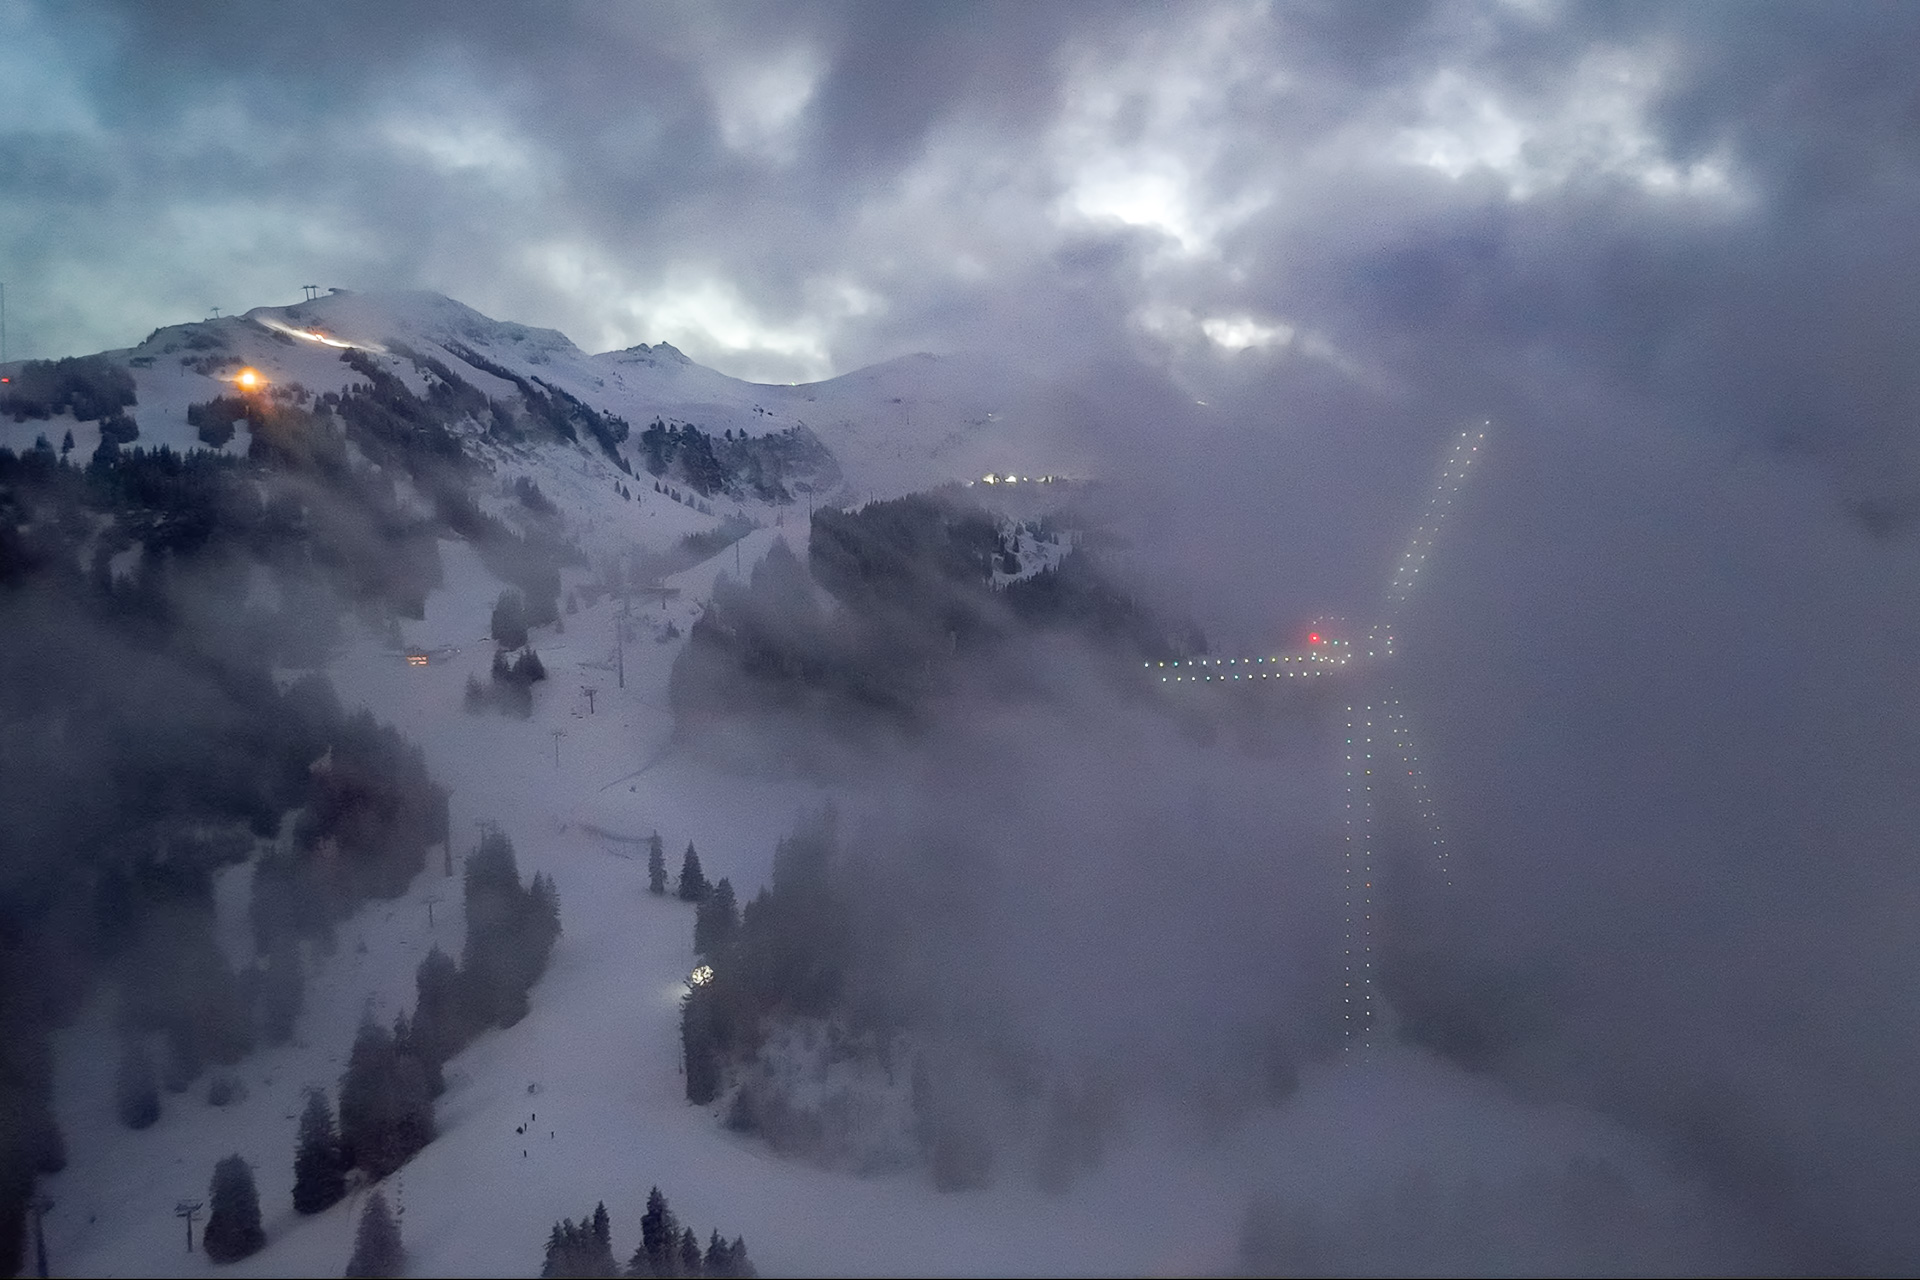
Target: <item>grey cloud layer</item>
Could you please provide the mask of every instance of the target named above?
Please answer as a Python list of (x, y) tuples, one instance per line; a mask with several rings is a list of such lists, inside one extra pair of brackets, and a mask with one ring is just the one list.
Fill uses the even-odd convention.
[[(1237, 315), (1294, 326), (1296, 359), (1309, 345), (1451, 409), (1561, 413), (1575, 395), (1597, 412), (1663, 416), (1845, 455), (1865, 514), (1889, 529), (1910, 518), (1920, 485), (1910, 437), (1920, 400), (1901, 354), (1920, 320), (1920, 262), (1907, 231), (1920, 187), (1920, 109), (1902, 51), (1920, 47), (1920, 18), (1910, 8), (1458, 6), (733, 6), (720, 9), (502, 5), (277, 7), (51, 5), (14, 21), (37, 34), (16, 57), (54, 49), (66, 110), (16, 100), (0, 139), (1, 219), (22, 349), (49, 355), (123, 342), (204, 305), (254, 306), (306, 282), (430, 287), (599, 346), (665, 337), (749, 377), (814, 377), (919, 347), (1003, 345), (1070, 367), (1103, 352), (1181, 369), (1183, 387), (1271, 374), (1272, 348), (1231, 360), (1197, 323)], [(1711, 170), (1732, 193), (1703, 195), (1686, 181)]]

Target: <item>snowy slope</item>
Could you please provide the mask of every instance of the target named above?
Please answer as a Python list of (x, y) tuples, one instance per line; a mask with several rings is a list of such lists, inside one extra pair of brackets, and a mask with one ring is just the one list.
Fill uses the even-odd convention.
[[(360, 633), (329, 668), (345, 702), (368, 707), (424, 747), (432, 773), (451, 788), (456, 853), (470, 847), (476, 820), (496, 820), (515, 843), (523, 875), (548, 871), (559, 885), (564, 935), (520, 1025), (487, 1034), (450, 1064), (437, 1139), (391, 1182), (415, 1275), (534, 1275), (549, 1225), (607, 1202), (621, 1259), (634, 1247), (647, 1188), (658, 1183), (685, 1224), (745, 1235), (762, 1274), (1127, 1274), (1231, 1270), (1252, 1169), (1280, 1188), (1369, 1187), (1411, 1149), (1493, 1183), (1562, 1165), (1571, 1151), (1626, 1166), (1651, 1162), (1619, 1135), (1548, 1109), (1490, 1102), (1484, 1088), (1410, 1054), (1384, 1053), (1374, 1069), (1309, 1074), (1297, 1099), (1228, 1134), (1200, 1135), (1138, 1116), (1101, 1170), (1052, 1199), (1016, 1175), (983, 1192), (940, 1195), (922, 1170), (864, 1179), (783, 1161), (684, 1102), (676, 1006), (691, 959), (692, 908), (648, 895), (641, 839), (657, 829), (674, 859), (693, 841), (710, 878), (731, 877), (744, 900), (768, 878), (774, 842), (827, 796), (812, 784), (731, 777), (673, 750), (666, 689), (677, 643), (656, 640), (668, 620), (684, 635), (721, 574), (745, 573), (780, 537), (805, 557), (803, 512), (759, 507), (745, 539), (667, 580), (677, 596), (634, 604), (621, 689), (613, 660), (619, 601), (604, 598), (533, 636), (552, 678), (537, 686), (530, 720), (463, 712), (462, 684), (489, 666), (488, 611), (501, 586), (466, 543), (441, 543), (445, 580), (401, 638), (435, 651), (431, 666), (408, 667), (386, 640)], [(336, 1085), (357, 1022), (368, 1003), (383, 1020), (411, 1004), (414, 968), (430, 945), (460, 951), (460, 889), (435, 859), (403, 898), (363, 909), (315, 965), (295, 1044), (254, 1054), (235, 1071), (248, 1096), (222, 1109), (206, 1104), (203, 1090), (164, 1096), (161, 1122), (137, 1134), (117, 1125), (111, 1103), (112, 1011), (103, 1001), (57, 1040), (57, 1103), (72, 1159), (44, 1185), (58, 1205), (45, 1221), (55, 1273), (98, 1275), (336, 1275), (345, 1264), (360, 1196), (308, 1220), (290, 1212), (294, 1131), (304, 1088)], [(834, 450), (856, 501), (992, 472), (1072, 469), (1046, 453), (1020, 399), (967, 361), (914, 357), (809, 387), (756, 387), (698, 367), (666, 346), (587, 356), (556, 332), (498, 323), (436, 294), (338, 296), (162, 332), (120, 358), (135, 370), (142, 443), (196, 447), (184, 407), (222, 392), (221, 371), (181, 363), (211, 354), (323, 392), (354, 379), (333, 343), (434, 355), (491, 395), (511, 385), (455, 360), (460, 345), (526, 377), (537, 376), (639, 427), (656, 416), (757, 433), (803, 422)], [(620, 498), (612, 465), (593, 448), (543, 447), (489, 454), (496, 490), (522, 475), (535, 480), (589, 547), (664, 546), (718, 522), (655, 492), (642, 471)], [(255, 1164), (269, 1244), (257, 1257), (218, 1269), (184, 1247), (175, 1201), (204, 1197), (214, 1161), (236, 1151)], [(219, 887), (227, 944), (244, 954), (245, 867)], [(1018, 547), (1022, 574), (1056, 560), (1059, 547), (1026, 536)], [(2, 424), (0, 443), (19, 447), (61, 424)], [(405, 359), (390, 367), (421, 385)]]
[[(467, 349), (517, 374), (561, 388), (594, 408), (626, 418), (636, 432), (656, 418), (695, 425), (714, 436), (727, 430), (757, 436), (802, 425), (816, 434), (842, 463), (845, 484), (820, 500), (885, 498), (996, 472), (1071, 471), (1074, 463), (1047, 446), (1032, 387), (987, 362), (964, 356), (912, 355), (817, 384), (779, 386), (746, 383), (698, 365), (665, 343), (588, 356), (559, 332), (496, 321), (441, 295), (426, 293), (334, 294), (290, 307), (259, 307), (243, 315), (163, 328), (135, 348), (102, 354), (130, 368), (136, 382), (140, 445), (203, 448), (186, 419), (187, 405), (232, 392), (233, 373), (251, 367), (274, 383), (296, 382), (317, 395), (360, 380), (338, 357), (349, 347), (387, 358), (381, 362), (418, 392), (426, 382), (400, 351), (436, 358), (491, 398), (512, 398), (513, 384), (462, 360), (456, 350)], [(43, 423), (0, 421), (0, 446), (22, 450), (43, 432), (56, 447), (71, 427), (81, 460), (98, 444), (97, 427), (64, 417)], [(604, 459), (583, 448), (580, 469), (610, 486), (617, 473)], [(630, 438), (622, 451), (638, 472), (637, 442)], [(228, 452), (244, 452), (244, 433), (226, 446)]]
[[(618, 602), (604, 600), (535, 635), (553, 678), (538, 687), (530, 721), (460, 711), (462, 681), (486, 669), (491, 646), (473, 642), (424, 669), (408, 667), (371, 636), (358, 641), (332, 669), (348, 700), (371, 706), (425, 746), (433, 772), (452, 786), (455, 830), (494, 818), (514, 840), (523, 874), (546, 870), (559, 884), (565, 933), (523, 1023), (487, 1034), (451, 1063), (435, 1141), (391, 1181), (415, 1275), (535, 1275), (548, 1226), (608, 1202), (621, 1255), (633, 1247), (647, 1189), (659, 1183), (685, 1223), (746, 1235), (762, 1274), (1133, 1274), (1229, 1270), (1246, 1195), (1243, 1167), (1266, 1164), (1283, 1183), (1365, 1179), (1381, 1145), (1407, 1141), (1399, 1126), (1455, 1159), (1462, 1126), (1485, 1124), (1480, 1087), (1411, 1057), (1391, 1071), (1310, 1076), (1301, 1102), (1230, 1137), (1207, 1140), (1142, 1119), (1103, 1170), (1055, 1200), (1016, 1176), (980, 1193), (939, 1195), (921, 1171), (864, 1179), (781, 1161), (683, 1101), (676, 1003), (691, 961), (691, 908), (648, 895), (640, 838), (658, 829), (674, 854), (696, 842), (709, 877), (729, 876), (749, 895), (768, 875), (774, 842), (825, 796), (811, 785), (726, 777), (667, 751), (666, 681), (675, 645), (629, 643), (624, 691), (609, 668)], [(411, 1003), (413, 970), (429, 945), (460, 949), (459, 879), (444, 878), (435, 859), (404, 898), (366, 908), (341, 928), (337, 954), (320, 959), (294, 1045), (255, 1054), (235, 1070), (249, 1096), (221, 1110), (194, 1093), (164, 1096), (161, 1122), (137, 1134), (112, 1119), (110, 1010), (101, 1006), (59, 1039), (58, 1105), (73, 1159), (47, 1186), (59, 1207), (46, 1219), (54, 1267), (63, 1275), (337, 1275), (349, 1252), (358, 1197), (308, 1220), (290, 1211), (295, 1118), (306, 1085), (335, 1085), (363, 1006), (386, 1018)], [(258, 1256), (223, 1268), (186, 1253), (174, 1202), (203, 1196), (214, 1161), (237, 1151), (256, 1165), (269, 1244)], [(1548, 1110), (1513, 1116), (1514, 1133), (1479, 1137), (1497, 1175), (1519, 1150), (1577, 1148), (1620, 1162), (1635, 1153)], [(470, 636), (497, 586), (462, 548), (448, 547), (448, 584), (431, 597), (423, 633)], [(686, 593), (666, 606), (684, 621), (732, 552), (679, 576)], [(223, 884), (223, 909), (244, 910), (243, 883)], [(776, 530), (753, 533), (742, 560), (765, 550)], [(582, 685), (597, 688), (590, 716)]]

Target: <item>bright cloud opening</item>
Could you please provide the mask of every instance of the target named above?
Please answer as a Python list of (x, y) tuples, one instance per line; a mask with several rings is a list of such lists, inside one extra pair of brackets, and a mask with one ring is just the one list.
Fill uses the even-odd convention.
[(1200, 323), (1201, 330), (1210, 341), (1226, 350), (1236, 352), (1258, 347), (1284, 347), (1292, 342), (1295, 332), (1294, 327), (1283, 323), (1266, 323), (1245, 315), (1205, 318)]

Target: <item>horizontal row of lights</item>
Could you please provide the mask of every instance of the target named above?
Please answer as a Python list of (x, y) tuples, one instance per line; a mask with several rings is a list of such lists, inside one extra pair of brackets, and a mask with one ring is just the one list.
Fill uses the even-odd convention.
[(1144, 668), (1244, 665), (1275, 663), (1308, 663), (1326, 665), (1340, 665), (1349, 661), (1349, 655), (1332, 655), (1304, 654), (1242, 659), (1237, 658), (1221, 659), (1195, 659), (1153, 662), (1143, 662)]
[(1315, 677), (1331, 674), (1329, 672), (1317, 670), (1290, 670), (1247, 673), (1230, 673), (1180, 676), (1162, 676), (1162, 682), (1190, 682), (1240, 680), (1246, 680), (1302, 676)]

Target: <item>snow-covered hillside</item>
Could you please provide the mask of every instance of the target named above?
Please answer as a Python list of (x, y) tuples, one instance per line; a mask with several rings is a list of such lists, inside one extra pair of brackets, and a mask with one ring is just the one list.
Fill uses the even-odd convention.
[[(777, 386), (743, 382), (698, 365), (665, 343), (588, 356), (557, 331), (496, 321), (437, 293), (336, 293), (299, 304), (164, 328), (133, 348), (103, 355), (133, 374), (140, 444), (184, 450), (205, 447), (187, 420), (188, 405), (233, 392), (236, 373), (255, 369), (268, 386), (296, 383), (315, 394), (340, 390), (362, 379), (339, 358), (343, 351), (360, 350), (421, 394), (432, 383), (420, 361), (436, 359), (490, 399), (513, 400), (518, 388), (493, 368), (566, 393), (599, 411), (621, 417), (637, 431), (656, 419), (695, 426), (714, 438), (729, 432), (754, 438), (800, 426), (817, 436), (840, 462), (840, 473), (816, 501), (854, 501), (891, 497), (992, 472), (1062, 470), (1069, 464), (1042, 442), (1031, 389), (1003, 369), (966, 356), (913, 355), (817, 384)], [(48, 421), (0, 422), (0, 445), (23, 451), (42, 433), (57, 447), (70, 429), (82, 461), (99, 440), (98, 424), (59, 415)], [(608, 459), (587, 448), (567, 466), (550, 457), (581, 486), (610, 488), (621, 475)], [(636, 474), (644, 471), (636, 433), (620, 450)], [(242, 434), (223, 446), (229, 453), (246, 451)], [(742, 512), (751, 504), (722, 502), (715, 510)], [(643, 509), (653, 504), (651, 491), (634, 493)]]
[[(463, 934), (458, 859), (487, 821), (512, 838), (523, 873), (546, 872), (557, 884), (564, 932), (522, 1022), (486, 1033), (449, 1063), (435, 1140), (387, 1183), (415, 1275), (536, 1275), (550, 1226), (607, 1203), (619, 1257), (633, 1249), (648, 1188), (659, 1185), (684, 1224), (745, 1236), (761, 1274), (1127, 1274), (1234, 1270), (1250, 1185), (1363, 1200), (1409, 1162), (1438, 1161), (1476, 1185), (1508, 1187), (1583, 1158), (1611, 1169), (1657, 1163), (1618, 1132), (1549, 1108), (1490, 1100), (1487, 1088), (1408, 1050), (1353, 1071), (1308, 1064), (1293, 1105), (1260, 1107), (1209, 1130), (1150, 1113), (1129, 1116), (1101, 1166), (1057, 1195), (1014, 1173), (981, 1190), (940, 1194), (918, 1166), (863, 1178), (782, 1159), (685, 1100), (678, 1006), (692, 962), (693, 908), (648, 894), (643, 839), (658, 831), (674, 864), (692, 842), (711, 881), (727, 876), (745, 901), (768, 881), (776, 841), (830, 797), (851, 813), (882, 795), (726, 772), (675, 744), (667, 687), (674, 658), (722, 575), (745, 575), (781, 540), (806, 561), (806, 498), (691, 494), (671, 476), (656, 486), (636, 435), (656, 418), (724, 439), (806, 428), (832, 451), (836, 481), (819, 499), (853, 504), (994, 474), (1073, 471), (1073, 460), (1048, 454), (1033, 394), (975, 360), (914, 356), (809, 387), (754, 386), (697, 366), (666, 345), (588, 356), (557, 332), (497, 322), (436, 294), (341, 295), (168, 329), (109, 359), (133, 375), (140, 445), (204, 448), (187, 408), (234, 392), (238, 370), (319, 396), (366, 380), (340, 356), (355, 350), (421, 398), (443, 385), (436, 362), (491, 401), (509, 403), (539, 385), (626, 421), (635, 432), (617, 446), (494, 436), (478, 418), (455, 423), (480, 507), (524, 528), (550, 517), (589, 560), (560, 569), (562, 593), (580, 604), (530, 638), (548, 670), (527, 718), (464, 710), (463, 688), (492, 662), (491, 610), (505, 583), (476, 544), (443, 533), (437, 544), (442, 579), (398, 633), (352, 624), (325, 668), (348, 707), (365, 707), (423, 747), (431, 774), (451, 789), (453, 877), (437, 849), (404, 896), (363, 908), (341, 925), (333, 954), (308, 953), (311, 980), (293, 1043), (257, 1051), (232, 1070), (243, 1096), (216, 1108), (205, 1087), (163, 1096), (160, 1122), (140, 1132), (119, 1125), (112, 1104), (117, 1035), (109, 986), (57, 1040), (55, 1101), (71, 1159), (47, 1179), (46, 1243), (56, 1275), (334, 1275), (345, 1265), (363, 1192), (311, 1218), (290, 1207), (296, 1121), (306, 1089), (337, 1086), (356, 1027), (367, 1008), (384, 1022), (413, 1003), (414, 968), (433, 945), (458, 955)], [(215, 1161), (237, 1152), (256, 1168), (267, 1247), (228, 1267), (187, 1251), (175, 1203), (204, 1198)], [(1057, 565), (1072, 542), (1025, 509), (1002, 520), (1001, 584)], [(600, 582), (611, 556), (688, 547), (658, 592), (623, 602)], [(221, 941), (237, 964), (252, 962), (246, 865), (220, 880)], [(0, 444), (18, 450), (72, 430), (81, 459), (93, 452), (100, 429), (67, 416), (0, 425)], [(556, 512), (545, 518), (512, 487), (529, 480)]]

